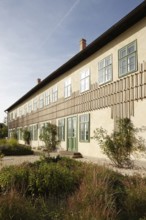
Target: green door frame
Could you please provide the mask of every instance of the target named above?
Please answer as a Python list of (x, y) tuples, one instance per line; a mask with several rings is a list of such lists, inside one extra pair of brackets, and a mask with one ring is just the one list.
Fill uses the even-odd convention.
[[(74, 116), (67, 118), (67, 150), (70, 151), (77, 152), (78, 150), (78, 120), (77, 116)], [(69, 126), (69, 121), (70, 119), (70, 123), (71, 123)], [(70, 126), (70, 128), (68, 127)]]

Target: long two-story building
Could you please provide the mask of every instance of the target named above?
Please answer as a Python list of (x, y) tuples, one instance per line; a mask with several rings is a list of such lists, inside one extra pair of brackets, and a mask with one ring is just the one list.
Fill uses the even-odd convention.
[[(137, 7), (122, 19), (110, 28), (94, 41), (86, 47), (86, 40), (82, 39), (80, 43), (80, 52), (65, 63), (43, 80), (38, 79), (38, 84), (7, 109), (8, 117), (9, 137), (14, 130), (17, 131), (20, 143), (23, 143), (21, 129), (28, 128), (31, 132), (31, 147), (38, 147), (43, 145), (39, 138), (40, 131), (43, 125), (48, 122), (55, 123), (58, 127), (58, 136), (61, 141), (60, 145), (61, 149), (80, 152), (85, 156), (100, 157), (104, 157), (96, 141), (90, 138), (93, 136), (93, 131), (98, 127), (104, 127), (109, 133), (113, 131), (117, 118), (129, 117), (136, 127), (141, 127), (146, 126), (146, 35), (146, 0)], [(146, 137), (146, 133), (144, 130), (141, 135)]]

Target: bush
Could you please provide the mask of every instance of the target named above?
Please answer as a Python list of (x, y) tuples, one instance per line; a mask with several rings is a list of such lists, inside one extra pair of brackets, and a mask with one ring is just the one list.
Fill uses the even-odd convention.
[(108, 135), (106, 130), (102, 129), (104, 128), (96, 129), (94, 132), (94, 139), (98, 141), (103, 151), (114, 164), (118, 167), (131, 167), (133, 166), (133, 162), (131, 159), (131, 154), (136, 151), (145, 151), (144, 141), (142, 138), (138, 138), (136, 135), (137, 131), (132, 123), (130, 119), (126, 118), (122, 119), (117, 120), (117, 127), (118, 125), (117, 131), (113, 131), (112, 135)]
[(12, 166), (7, 168), (3, 168), (1, 171), (0, 178), (0, 184), (1, 192), (5, 192), (8, 191), (15, 186), (15, 189), (20, 192), (21, 191), (27, 195), (36, 196), (41, 196), (39, 195), (48, 196), (62, 197), (67, 196), (75, 191), (79, 186), (81, 179), (81, 172), (79, 169), (78, 173), (74, 168), (70, 169), (66, 166), (62, 166), (59, 162), (57, 163), (52, 162), (48, 163), (44, 162), (46, 161), (40, 161), (42, 162), (37, 162), (33, 164), (26, 164), (19, 166)]
[(31, 147), (26, 146), (18, 144), (16, 145), (10, 145), (4, 146), (0, 146), (0, 152), (5, 156), (16, 156), (20, 155), (18, 156), (23, 155), (31, 155), (33, 154), (33, 150), (32, 152)]
[(30, 143), (31, 138), (31, 134), (29, 130), (26, 129), (22, 130), (23, 138), (23, 139), (25, 142), (25, 144), (29, 145)]
[(40, 138), (45, 144), (46, 149), (48, 153), (48, 156), (52, 150), (53, 151), (54, 151), (59, 143), (59, 140), (57, 138), (57, 126), (53, 124), (49, 123), (47, 123), (47, 125), (42, 127), (42, 132), (41, 130)]

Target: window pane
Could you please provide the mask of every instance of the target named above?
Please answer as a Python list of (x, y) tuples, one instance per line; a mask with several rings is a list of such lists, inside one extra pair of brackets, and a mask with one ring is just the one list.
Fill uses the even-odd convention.
[(128, 71), (131, 72), (129, 71), (134, 71), (136, 68), (136, 63), (135, 54), (134, 54), (128, 57)]
[(119, 74), (120, 76), (125, 75), (128, 73), (133, 72), (131, 71), (136, 71), (137, 67), (137, 63), (136, 50), (136, 41), (134, 41), (123, 48), (119, 50)]
[(80, 141), (89, 141), (89, 128), (90, 130), (89, 125), (89, 114), (84, 114), (86, 115), (81, 115), (79, 119), (80, 127)]
[(121, 60), (119, 66), (120, 64), (120, 75), (123, 75), (127, 73), (127, 59), (126, 58)]
[(87, 71), (81, 73), (80, 87), (80, 91), (83, 92), (89, 90), (90, 84), (89, 86), (90, 80), (89, 78), (90, 76), (89, 70), (85, 70)]
[(101, 61), (99, 62), (98, 67), (98, 83), (101, 84), (105, 83), (111, 80), (112, 78), (112, 55), (109, 56), (105, 58)]

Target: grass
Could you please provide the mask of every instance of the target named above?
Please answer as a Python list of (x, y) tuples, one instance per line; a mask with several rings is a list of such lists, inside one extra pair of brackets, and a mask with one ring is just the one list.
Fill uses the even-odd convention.
[(83, 163), (66, 158), (58, 158), (55, 160), (50, 158), (45, 160), (38, 161), (33, 164), (24, 164), (20, 166), (12, 166), (8, 168), (2, 168), (0, 175), (0, 185), (1, 189), (0, 206), (0, 220), (5, 219), (20, 219), (63, 220), (113, 220), (146, 220), (146, 178), (136, 175), (131, 177), (129, 176), (124, 176), (114, 171), (112, 171), (102, 166)]

